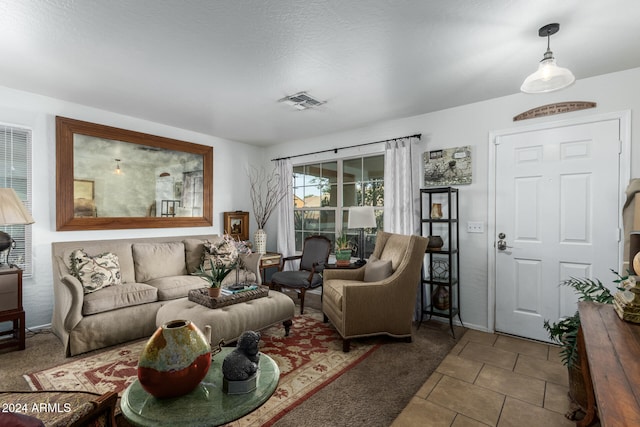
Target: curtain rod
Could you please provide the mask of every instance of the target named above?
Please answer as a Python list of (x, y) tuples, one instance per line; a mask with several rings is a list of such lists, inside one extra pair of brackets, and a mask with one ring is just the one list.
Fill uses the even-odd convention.
[(353, 145), (345, 147), (341, 147), (332, 149), (327, 149), (309, 153), (290, 156), (273, 159), (270, 161), (276, 161), (311, 155), (323, 153), (328, 152), (332, 152), (336, 153), (340, 150), (358, 147), (375, 144), (384, 143), (395, 140), (405, 138), (410, 138), (414, 137), (421, 138), (421, 133), (412, 135), (384, 140)]

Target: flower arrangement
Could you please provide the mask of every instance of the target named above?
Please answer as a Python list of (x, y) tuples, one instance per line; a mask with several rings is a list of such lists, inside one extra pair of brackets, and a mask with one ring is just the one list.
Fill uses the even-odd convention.
[(223, 235), (223, 239), (226, 244), (232, 245), (236, 251), (236, 256), (239, 261), (241, 255), (248, 255), (252, 253), (251, 244), (249, 241), (243, 241), (238, 238), (237, 240), (232, 236), (228, 234)]

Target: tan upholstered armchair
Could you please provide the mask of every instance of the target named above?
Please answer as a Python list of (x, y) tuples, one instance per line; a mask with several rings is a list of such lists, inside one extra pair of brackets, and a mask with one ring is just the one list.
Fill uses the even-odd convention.
[[(384, 232), (378, 232), (376, 245), (369, 263), (363, 267), (355, 270), (325, 269), (324, 276), (323, 314), (333, 324), (343, 338), (343, 351), (348, 352), (352, 338), (385, 334), (395, 337), (412, 339), (412, 322), (424, 255), (428, 241), (426, 237), (401, 235)], [(380, 266), (389, 269), (386, 274), (381, 274)], [(387, 274), (391, 275), (378, 281)]]

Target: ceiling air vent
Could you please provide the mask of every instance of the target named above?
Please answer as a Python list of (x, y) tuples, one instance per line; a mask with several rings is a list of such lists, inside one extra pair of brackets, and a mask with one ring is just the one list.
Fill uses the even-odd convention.
[(304, 110), (317, 107), (327, 102), (325, 101), (321, 101), (314, 98), (309, 95), (304, 91), (293, 95), (287, 96), (277, 101), (290, 105), (299, 110)]

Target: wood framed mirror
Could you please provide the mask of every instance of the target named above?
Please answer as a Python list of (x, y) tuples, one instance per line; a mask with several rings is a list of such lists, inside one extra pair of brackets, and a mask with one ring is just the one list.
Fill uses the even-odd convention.
[(57, 231), (146, 228), (193, 227), (212, 226), (213, 174), (213, 147), (56, 116), (56, 227)]

